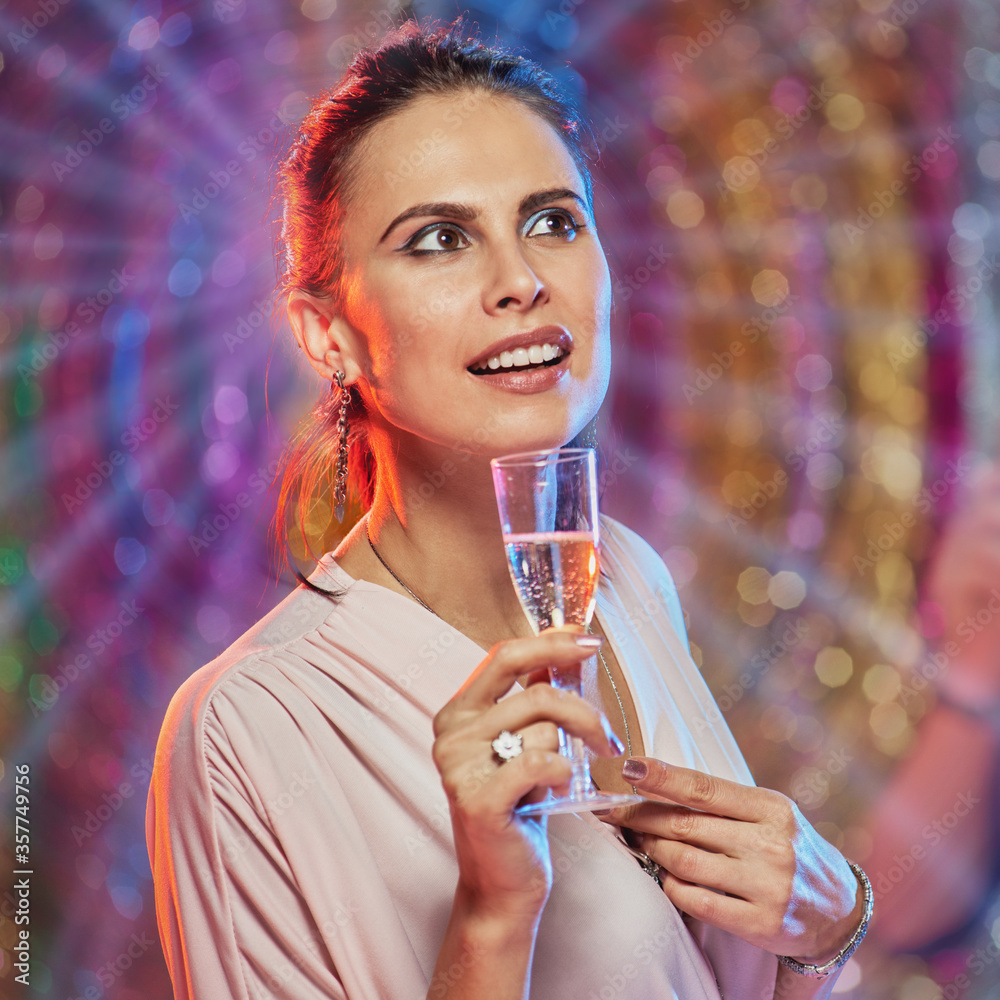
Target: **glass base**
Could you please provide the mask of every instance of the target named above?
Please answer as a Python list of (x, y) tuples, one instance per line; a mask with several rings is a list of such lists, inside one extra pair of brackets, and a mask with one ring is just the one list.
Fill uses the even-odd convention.
[(591, 791), (584, 795), (576, 797), (565, 796), (561, 797), (550, 797), (535, 803), (529, 803), (515, 808), (514, 813), (519, 816), (531, 816), (567, 813), (580, 813), (607, 810), (648, 801), (643, 795), (620, 793), (610, 793), (598, 791)]

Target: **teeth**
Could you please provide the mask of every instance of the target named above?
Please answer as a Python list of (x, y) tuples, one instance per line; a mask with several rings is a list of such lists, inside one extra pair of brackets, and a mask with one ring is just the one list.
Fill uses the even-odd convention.
[(560, 346), (547, 343), (532, 345), (527, 348), (517, 348), (512, 351), (505, 351), (496, 356), (490, 357), (485, 363), (476, 367), (476, 371), (483, 371), (505, 369), (549, 362), (562, 356), (565, 352)]

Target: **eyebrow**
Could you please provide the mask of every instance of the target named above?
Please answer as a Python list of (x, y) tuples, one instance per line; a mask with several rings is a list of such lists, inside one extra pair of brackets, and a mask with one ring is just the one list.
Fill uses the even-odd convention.
[[(466, 222), (474, 220), (479, 214), (478, 210), (466, 204), (447, 202), (430, 202), (415, 205), (403, 211), (390, 223), (377, 243), (381, 244), (395, 227), (407, 220), (415, 217), (444, 216)], [(518, 206), (519, 215), (529, 214), (535, 209), (549, 202), (565, 199), (575, 199), (584, 210), (589, 212), (587, 204), (583, 197), (569, 188), (556, 188), (532, 193), (523, 197)]]

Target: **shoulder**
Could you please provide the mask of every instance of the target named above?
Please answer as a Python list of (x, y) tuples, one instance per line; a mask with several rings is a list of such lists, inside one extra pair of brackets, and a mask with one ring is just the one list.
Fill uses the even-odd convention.
[(231, 725), (234, 718), (242, 718), (255, 729), (259, 730), (288, 715), (286, 702), (296, 686), (295, 673), (309, 665), (301, 650), (308, 647), (311, 635), (327, 621), (336, 608), (326, 597), (299, 587), (218, 656), (191, 674), (180, 686), (170, 700), (158, 740), (154, 771), (200, 771), (204, 767), (207, 751), (225, 738), (219, 715), (225, 716)]
[(676, 589), (671, 575), (660, 554), (639, 534), (619, 521), (606, 515), (600, 515), (602, 562), (614, 582), (616, 570), (624, 572), (627, 576), (648, 583), (652, 589), (663, 589), (676, 598)]
[(640, 606), (651, 600), (662, 602), (666, 606), (674, 629), (687, 647), (686, 627), (678, 593), (670, 572), (660, 555), (653, 546), (632, 529), (610, 516), (602, 514), (600, 518), (602, 569), (606, 571), (611, 586), (617, 590), (627, 589), (633, 591), (635, 600)]
[(602, 550), (611, 550), (619, 559), (627, 560), (650, 569), (658, 567), (662, 570), (668, 572), (660, 556), (652, 546), (635, 531), (616, 519), (602, 513), (600, 517), (601, 540)]

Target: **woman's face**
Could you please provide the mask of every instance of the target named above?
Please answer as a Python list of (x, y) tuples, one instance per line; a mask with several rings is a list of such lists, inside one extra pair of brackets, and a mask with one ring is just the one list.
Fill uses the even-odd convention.
[(516, 100), (469, 92), (457, 95), (422, 97), (374, 128), (355, 155), (353, 184), (347, 199), (343, 239), (345, 261), (344, 314), (360, 387), (372, 418), (372, 430), (419, 451), (421, 441), (486, 456), (563, 445), (595, 416), (607, 390), (610, 368), (609, 321), (611, 294), (608, 266), (596, 233), (579, 170), (553, 128)]

